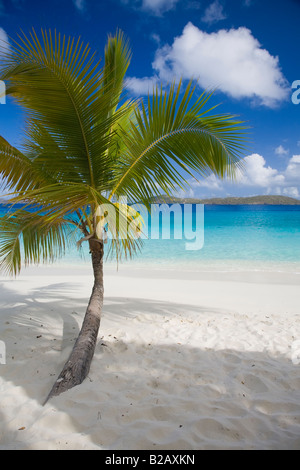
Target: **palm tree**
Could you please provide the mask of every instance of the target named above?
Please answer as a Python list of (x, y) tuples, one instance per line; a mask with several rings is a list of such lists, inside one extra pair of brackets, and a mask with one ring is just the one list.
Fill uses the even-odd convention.
[[(83, 42), (43, 30), (40, 39), (34, 30), (26, 36), (23, 32), (13, 43), (2, 59), (0, 77), (6, 84), (7, 93), (24, 109), (25, 117), (24, 139), (21, 149), (17, 149), (0, 137), (0, 171), (5, 189), (9, 194), (9, 211), (0, 221), (0, 268), (11, 275), (18, 275), (22, 265), (53, 261), (63, 255), (70, 240), (81, 233), (80, 243), (88, 241), (94, 276), (94, 284), (80, 333), (70, 357), (54, 385), (48, 398), (81, 383), (88, 374), (97, 339), (103, 302), (104, 228), (115, 235), (128, 228), (133, 220), (140, 224), (139, 213), (125, 208), (117, 201), (122, 195), (132, 202), (141, 202), (149, 208), (152, 197), (162, 192), (169, 194), (178, 187), (186, 188), (191, 177), (214, 174), (220, 177), (233, 176), (244, 147), (244, 126), (231, 115), (211, 115), (211, 109), (205, 109), (211, 95), (205, 92), (197, 97), (197, 83), (189, 82), (184, 91), (182, 83), (169, 85), (167, 92), (157, 87), (146, 101), (129, 99), (125, 92), (125, 76), (131, 57), (128, 43), (121, 31), (108, 38), (103, 65)], [(113, 236), (108, 253), (120, 260), (122, 256), (131, 256), (140, 248), (140, 240), (137, 233), (132, 237)], [(103, 204), (114, 209), (117, 216), (107, 224), (106, 215), (101, 209)]]

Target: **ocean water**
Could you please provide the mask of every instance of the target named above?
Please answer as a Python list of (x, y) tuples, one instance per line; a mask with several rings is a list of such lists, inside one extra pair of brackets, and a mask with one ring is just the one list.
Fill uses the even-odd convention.
[[(260, 270), (269, 269), (287, 269), (296, 272), (300, 272), (300, 206), (279, 206), (239, 205), (233, 206), (213, 205), (199, 206), (193, 206), (179, 206), (179, 216), (151, 216), (148, 221), (148, 230), (144, 230), (148, 238), (143, 237), (143, 246), (141, 252), (132, 260), (123, 262), (137, 267), (150, 265), (160, 267), (172, 266), (178, 268), (198, 270), (213, 269), (230, 270), (239, 267), (243, 269), (248, 268)], [(87, 242), (80, 251), (75, 246), (70, 249), (59, 263), (70, 264), (90, 263)], [(5, 210), (3, 205), (0, 209), (0, 216)], [(158, 238), (153, 240), (153, 233)], [(108, 259), (107, 263), (115, 262)], [(186, 234), (190, 240), (185, 239)]]
[[(139, 263), (155, 261), (157, 265), (165, 265), (182, 266), (186, 269), (198, 270), (205, 269), (214, 269), (229, 270), (238, 268), (242, 269), (273, 270), (288, 270), (300, 272), (300, 206), (275, 206), (243, 205), (230, 206), (216, 205), (205, 205), (204, 210), (204, 222), (203, 233), (204, 243), (201, 249), (186, 249), (186, 240), (163, 239), (157, 240), (144, 240), (143, 250), (135, 262)], [(171, 226), (171, 236), (173, 231)], [(193, 240), (190, 246), (193, 246)]]

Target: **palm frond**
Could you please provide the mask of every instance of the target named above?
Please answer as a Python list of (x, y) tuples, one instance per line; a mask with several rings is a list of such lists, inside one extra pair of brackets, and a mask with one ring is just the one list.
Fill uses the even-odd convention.
[(129, 132), (124, 135), (124, 139), (127, 149), (120, 158), (115, 175), (115, 180), (111, 195), (126, 195), (133, 201), (145, 201), (162, 191), (168, 193), (178, 187), (184, 187), (187, 183), (183, 175), (194, 176), (199, 175), (204, 177), (212, 173), (222, 178), (226, 176), (232, 177), (239, 164), (240, 155), (245, 148), (244, 132), (245, 128), (242, 122), (229, 115), (209, 115), (213, 108), (205, 110), (204, 107), (209, 100), (211, 94), (203, 93), (194, 105), (190, 105), (196, 87), (190, 82), (180, 101), (181, 84), (176, 88), (172, 85), (169, 92), (163, 92), (157, 88), (152, 97), (148, 96), (148, 109), (143, 105), (135, 113), (137, 125), (132, 124)]
[(3, 180), (2, 185), (6, 191), (17, 191), (19, 192), (28, 189), (36, 189), (47, 182), (47, 176), (25, 155), (17, 149), (9, 144), (4, 138), (0, 136), (0, 175)]
[(103, 75), (103, 89), (105, 93), (111, 88), (113, 88), (115, 96), (117, 96), (117, 101), (118, 103), (124, 88), (124, 79), (131, 60), (131, 52), (128, 41), (125, 37), (123, 32), (118, 29), (114, 36), (109, 35), (106, 47), (105, 49)]
[(1, 234), (0, 241), (0, 268), (8, 274), (13, 275), (19, 274), (22, 265), (37, 264), (41, 263), (52, 262), (63, 255), (71, 237), (70, 226), (61, 218), (55, 217), (55, 218), (21, 209), (14, 213), (9, 213), (0, 219), (0, 230)]
[[(95, 61), (95, 54), (91, 54), (89, 46), (79, 40), (75, 41), (50, 32), (42, 31), (41, 41), (34, 30), (28, 37), (24, 35), (19, 37), (19, 42), (15, 41), (9, 53), (5, 55), (1, 68), (0, 76), (7, 84), (7, 94), (12, 96), (26, 109), (27, 123), (27, 137), (33, 140), (35, 144), (43, 149), (48, 141), (45, 133), (49, 134), (61, 150), (59, 161), (55, 153), (47, 156), (55, 161), (62, 169), (66, 166), (65, 174), (72, 163), (79, 173), (82, 181), (93, 187), (98, 187), (107, 180), (106, 173), (110, 168), (105, 158), (112, 125), (118, 118), (118, 112), (111, 113), (118, 103), (118, 98), (107, 76), (104, 84), (103, 71), (100, 67), (100, 61)], [(32, 132), (32, 122), (45, 132)]]

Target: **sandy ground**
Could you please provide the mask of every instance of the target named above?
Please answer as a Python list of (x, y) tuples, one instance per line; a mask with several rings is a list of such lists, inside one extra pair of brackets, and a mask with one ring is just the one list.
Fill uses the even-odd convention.
[(18, 280), (0, 279), (0, 351), (4, 363), (0, 364), (0, 449), (80, 449), (119, 450), (204, 449), (300, 449), (300, 312), (299, 291), (300, 275), (285, 273), (198, 273), (162, 270), (145, 270), (127, 267), (118, 270), (107, 268), (105, 275), (105, 303), (98, 344), (88, 379), (79, 386), (41, 406), (69, 354), (80, 327), (92, 286), (92, 278), (88, 269), (58, 267), (27, 270)]

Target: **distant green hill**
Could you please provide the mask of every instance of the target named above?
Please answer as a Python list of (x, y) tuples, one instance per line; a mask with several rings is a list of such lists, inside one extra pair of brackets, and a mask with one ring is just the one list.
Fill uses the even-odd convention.
[(177, 203), (184, 204), (182, 203), (191, 204), (204, 204), (227, 205), (248, 205), (246, 204), (255, 205), (300, 205), (300, 200), (289, 197), (283, 196), (264, 196), (242, 197), (236, 197), (216, 198), (206, 199), (184, 198), (170, 197), (166, 195), (163, 195), (153, 198), (152, 203), (156, 203), (158, 204), (165, 203), (170, 204)]

